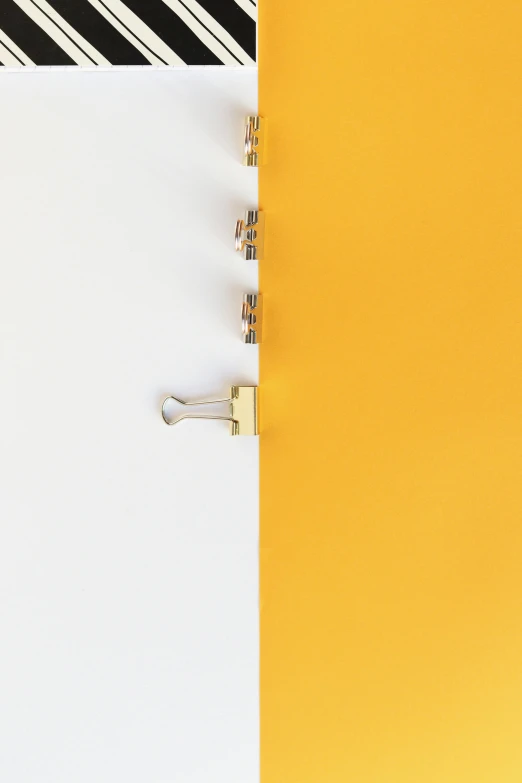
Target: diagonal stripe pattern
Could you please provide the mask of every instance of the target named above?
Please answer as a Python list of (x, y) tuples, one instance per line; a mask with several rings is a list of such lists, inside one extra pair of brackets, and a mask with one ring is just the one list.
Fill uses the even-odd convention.
[(157, 66), (202, 65), (251, 66), (256, 64), (256, 41), (257, 3), (252, 0), (0, 0), (0, 65), (12, 67), (37, 66)]

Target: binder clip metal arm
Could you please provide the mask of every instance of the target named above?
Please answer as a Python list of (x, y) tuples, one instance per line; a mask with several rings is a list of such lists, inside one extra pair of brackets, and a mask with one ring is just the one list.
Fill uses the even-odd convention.
[[(174, 425), (185, 419), (199, 419), (222, 420), (230, 422), (230, 435), (255, 435), (259, 434), (258, 423), (258, 409), (257, 396), (258, 388), (251, 386), (232, 386), (229, 397), (221, 399), (192, 402), (188, 402), (171, 395), (165, 398), (162, 405), (162, 416), (165, 423), (170, 426)], [(192, 406), (211, 405), (222, 403), (229, 403), (230, 411), (229, 416), (194, 414), (187, 413), (172, 419), (167, 415), (167, 406), (170, 399), (186, 407)]]

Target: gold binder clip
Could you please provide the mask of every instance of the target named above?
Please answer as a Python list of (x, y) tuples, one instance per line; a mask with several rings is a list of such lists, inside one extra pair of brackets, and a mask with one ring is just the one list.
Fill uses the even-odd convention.
[(262, 295), (256, 294), (243, 294), (242, 317), (242, 329), (244, 342), (247, 344), (260, 344), (262, 337)]
[(235, 247), (236, 251), (241, 252), (246, 260), (262, 260), (264, 256), (264, 245), (265, 213), (259, 210), (247, 210), (245, 213), (245, 220), (238, 219), (236, 223), (235, 234)]
[(266, 124), (264, 119), (258, 116), (247, 116), (245, 126), (244, 151), (243, 165), (250, 167), (258, 167), (265, 162), (264, 156)]
[[(184, 401), (171, 395), (165, 398), (162, 405), (162, 413), (163, 419), (167, 425), (171, 426), (187, 418), (222, 420), (230, 422), (230, 435), (258, 435), (258, 387), (252, 386), (232, 386), (229, 397), (224, 399), (189, 402)], [(168, 416), (166, 409), (170, 399), (184, 406), (194, 406), (229, 403), (229, 416), (185, 414), (172, 419)]]

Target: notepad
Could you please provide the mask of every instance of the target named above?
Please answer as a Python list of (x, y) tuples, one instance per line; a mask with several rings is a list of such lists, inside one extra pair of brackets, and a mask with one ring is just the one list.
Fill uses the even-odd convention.
[(0, 304), (0, 625), (3, 633), (0, 648), (0, 779), (14, 783), (163, 783), (254, 782), (258, 780), (258, 438), (230, 438), (224, 421), (185, 422), (168, 429), (161, 417), (161, 398), (175, 390), (183, 398), (221, 395), (233, 384), (256, 385), (259, 349), (241, 339), (241, 311), (244, 292), (257, 292), (257, 265), (234, 250), (234, 221), (257, 204), (257, 171), (241, 166), (244, 117), (257, 108), (257, 73), (254, 69), (182, 70), (106, 74), (50, 72), (0, 78), (2, 173), (0, 208), (2, 234)]

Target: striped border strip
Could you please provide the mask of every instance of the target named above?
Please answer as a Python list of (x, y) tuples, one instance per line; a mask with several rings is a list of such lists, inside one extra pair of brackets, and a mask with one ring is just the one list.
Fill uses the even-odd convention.
[(0, 0), (0, 65), (10, 67), (33, 66), (175, 66), (179, 65), (250, 66), (256, 64), (256, 39), (257, 1), (251, 0)]

